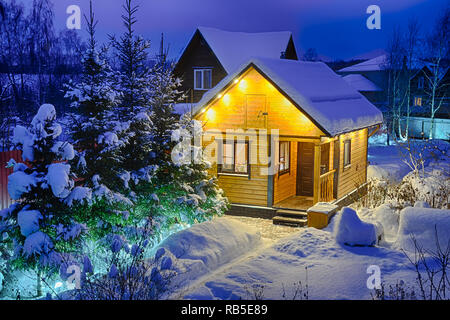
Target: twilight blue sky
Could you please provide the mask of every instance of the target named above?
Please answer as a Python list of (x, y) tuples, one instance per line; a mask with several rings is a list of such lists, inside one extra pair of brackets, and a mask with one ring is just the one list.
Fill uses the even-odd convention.
[[(298, 51), (313, 47), (322, 55), (334, 58), (347, 58), (376, 49), (385, 47), (386, 41), (395, 24), (406, 26), (409, 17), (418, 17), (426, 32), (431, 28), (432, 23), (444, 6), (449, 4), (449, 0), (302, 0), (134, 0), (135, 4), (140, 4), (136, 31), (152, 41), (152, 50), (158, 50), (160, 33), (164, 32), (166, 39), (170, 44), (170, 56), (177, 57), (197, 26), (215, 27), (223, 30), (253, 32), (276, 31), (292, 31)], [(93, 0), (94, 8), (98, 21), (98, 38), (102, 41), (107, 39), (107, 34), (120, 34), (123, 30), (120, 18), (122, 11), (123, 0)], [(80, 6), (83, 14), (88, 14), (89, 0), (53, 0), (54, 5), (57, 29), (63, 29), (67, 18), (66, 9), (69, 5), (75, 4)], [(381, 30), (367, 30), (366, 25), (366, 8), (373, 3), (381, 7)], [(85, 37), (85, 32), (83, 28), (80, 32)], [(83, 20), (82, 28), (86, 27)]]

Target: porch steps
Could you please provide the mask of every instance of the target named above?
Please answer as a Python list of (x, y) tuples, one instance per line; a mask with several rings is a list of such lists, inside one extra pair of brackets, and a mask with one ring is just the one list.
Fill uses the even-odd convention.
[(307, 214), (303, 211), (293, 210), (279, 209), (281, 210), (277, 210), (276, 214), (277, 215), (272, 218), (273, 222), (273, 224), (281, 225), (285, 225), (295, 227), (302, 227), (307, 225)]

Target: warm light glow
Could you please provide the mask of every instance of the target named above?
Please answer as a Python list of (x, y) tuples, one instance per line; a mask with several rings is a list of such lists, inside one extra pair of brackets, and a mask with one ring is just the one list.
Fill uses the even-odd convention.
[(207, 108), (202, 109), (201, 113), (203, 113), (207, 110), (206, 109)]
[(218, 98), (220, 99), (222, 96), (222, 94), (218, 94), (217, 97)]
[(207, 119), (210, 120), (214, 120), (215, 116), (215, 113), (213, 109), (209, 109), (206, 113)]
[(234, 84), (236, 84), (240, 81), (237, 79), (236, 79), (234, 80)]
[(228, 106), (230, 103), (231, 99), (230, 94), (225, 94), (222, 100), (223, 100), (224, 105)]
[(247, 83), (243, 78), (239, 83), (239, 89), (244, 90), (247, 88)]

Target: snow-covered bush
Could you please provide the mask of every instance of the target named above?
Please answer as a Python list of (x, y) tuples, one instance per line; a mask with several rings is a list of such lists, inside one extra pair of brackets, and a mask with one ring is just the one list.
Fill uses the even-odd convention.
[(358, 216), (355, 210), (345, 206), (337, 215), (334, 229), (334, 233), (336, 241), (341, 244), (353, 246), (371, 246), (376, 245), (383, 234), (383, 227), (379, 224), (375, 224), (362, 221)]
[[(75, 187), (70, 165), (64, 163), (74, 158), (74, 151), (71, 144), (57, 139), (63, 130), (56, 120), (56, 113), (52, 104), (42, 105), (28, 128), (17, 126), (14, 131), (13, 141), (18, 149), (22, 151), (22, 158), (25, 163), (17, 163), (12, 160), (8, 163), (14, 169), (8, 180), (8, 190), (11, 197), (18, 201), (0, 213), (0, 233), (2, 242), (12, 246), (13, 254), (9, 261), (11, 266), (23, 269), (48, 270), (56, 270), (68, 254), (78, 252), (80, 248), (80, 240), (87, 227), (83, 223), (75, 219), (73, 213), (78, 210), (79, 205), (89, 202), (90, 198), (89, 192), (84, 193), (83, 197), (75, 196), (80, 191)], [(71, 207), (66, 203), (70, 199)]]
[(102, 272), (96, 271), (89, 257), (85, 256), (81, 264), (83, 272), (81, 287), (73, 298), (84, 300), (157, 300), (168, 296), (169, 292), (169, 285), (171, 280), (176, 274), (172, 267), (173, 262), (171, 258), (165, 255), (161, 250), (156, 253), (155, 257), (149, 260), (145, 260), (145, 253), (150, 243), (149, 240), (142, 237), (134, 244), (130, 243), (120, 235), (111, 235), (108, 237), (109, 247), (109, 254), (104, 263), (107, 269)]

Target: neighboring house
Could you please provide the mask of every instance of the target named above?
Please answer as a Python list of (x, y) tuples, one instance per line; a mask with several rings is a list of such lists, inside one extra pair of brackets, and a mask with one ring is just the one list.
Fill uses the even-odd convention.
[(297, 55), (291, 32), (277, 32), (255, 33), (234, 32), (224, 31), (212, 28), (199, 27), (194, 33), (178, 60), (174, 70), (174, 75), (181, 78), (183, 81), (181, 90), (187, 93), (186, 103), (195, 103), (199, 101), (205, 92), (212, 88), (231, 72), (235, 70), (246, 60), (253, 56), (259, 56), (271, 58), (281, 58), (297, 60)]
[(385, 100), (384, 92), (381, 88), (361, 74), (349, 74), (342, 77), (347, 83), (367, 98), (371, 102), (376, 105), (380, 105)]
[[(431, 128), (431, 107), (430, 86), (429, 79), (432, 78), (432, 73), (428, 66), (424, 66), (414, 74), (411, 80), (411, 99), (410, 104), (411, 108), (408, 127), (409, 127), (409, 136), (415, 138), (428, 138)], [(439, 78), (439, 89), (436, 94), (436, 104), (441, 104), (435, 115), (434, 123), (433, 138), (438, 139), (450, 140), (450, 69), (447, 68)], [(406, 130), (406, 117), (403, 117), (401, 122), (404, 130)]]
[(343, 76), (352, 75), (360, 75), (375, 85), (376, 87), (382, 89), (375, 94), (370, 94), (368, 97), (371, 102), (381, 109), (383, 109), (386, 102), (386, 96), (385, 89), (388, 77), (388, 73), (386, 69), (387, 60), (387, 56), (388, 55), (384, 54), (379, 56), (362, 62), (339, 70), (338, 69), (337, 73)]
[(251, 214), (279, 218), (280, 210), (296, 210), (293, 216), (319, 202), (336, 202), (345, 199), (347, 195), (367, 181), (367, 151), (369, 131), (383, 122), (382, 113), (362, 95), (346, 83), (342, 78), (321, 62), (307, 62), (262, 58), (252, 58), (226, 77), (216, 86), (205, 94), (193, 111), (194, 118), (201, 121), (204, 127), (203, 145), (208, 159), (212, 164), (211, 174), (218, 177), (219, 184), (232, 204), (232, 210), (243, 210), (242, 214)]

